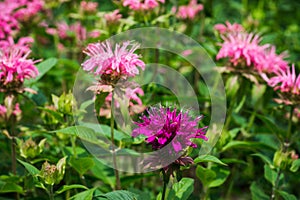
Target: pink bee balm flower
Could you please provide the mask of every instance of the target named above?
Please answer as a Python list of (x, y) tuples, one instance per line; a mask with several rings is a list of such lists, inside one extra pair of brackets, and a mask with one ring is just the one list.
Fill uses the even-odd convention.
[(1, 9), (0, 16), (0, 39), (3, 39), (10, 35), (12, 35), (13, 32), (19, 29), (19, 25), (18, 21), (13, 15), (14, 11), (18, 6), (19, 5), (15, 2), (11, 2), (5, 1), (4, 2), (0, 2), (0, 11)]
[(93, 13), (97, 11), (98, 4), (97, 2), (93, 2), (81, 1), (80, 3), (80, 7), (81, 7), (83, 11), (90, 13)]
[(278, 55), (276, 54), (276, 50), (275, 46), (272, 46), (268, 48), (258, 57), (258, 61), (255, 67), (258, 72), (274, 73), (278, 71), (278, 70), (282, 70), (284, 71), (288, 70), (289, 66), (287, 61), (283, 60), (286, 56), (287, 58), (287, 54), (283, 53)]
[[(23, 83), (25, 78), (26, 79), (34, 78), (38, 75), (38, 71), (34, 64), (38, 62), (27, 58), (29, 56), (30, 52), (30, 51), (27, 45), (28, 40), (23, 38), (21, 38), (17, 44), (3, 45), (5, 43), (2, 43), (2, 48), (0, 48), (0, 82), (5, 85), (12, 82)], [(26, 45), (22, 46), (19, 44), (24, 44)]]
[(223, 34), (228, 33), (235, 33), (242, 32), (244, 31), (244, 27), (240, 24), (236, 23), (231, 24), (230, 22), (226, 21), (224, 26), (224, 24), (216, 24), (214, 27), (215, 30), (219, 32), (219, 33), (223, 35)]
[(275, 73), (276, 75), (270, 78), (269, 78), (264, 74), (261, 76), (265, 79), (269, 86), (273, 87), (275, 91), (276, 90), (280, 90), (283, 93), (288, 93), (292, 95), (299, 95), (300, 93), (300, 74), (297, 76), (296, 74), (294, 64), (292, 67), (286, 70), (284, 70), (280, 69), (279, 71)]
[(22, 112), (20, 108), (19, 103), (16, 103), (15, 108), (13, 111), (13, 115), (18, 116), (20, 116)]
[(5, 106), (1, 105), (0, 106), (0, 116), (3, 117), (6, 115), (7, 110)]
[(140, 56), (134, 53), (135, 50), (139, 48), (139, 44), (133, 42), (127, 41), (120, 44), (116, 44), (114, 49), (112, 48), (112, 44), (108, 41), (100, 43), (90, 43), (84, 51), (90, 58), (85, 61), (82, 65), (83, 69), (86, 71), (92, 72), (96, 75), (110, 75), (118, 77), (122, 77), (133, 76), (139, 74), (138, 66), (139, 67), (144, 70), (145, 64), (141, 59), (140, 61)]
[(53, 35), (58, 35), (60, 39), (64, 40), (65, 39), (75, 38), (76, 42), (80, 44), (80, 43), (85, 41), (88, 38), (95, 38), (100, 36), (100, 32), (96, 30), (95, 30), (91, 32), (87, 32), (86, 28), (79, 22), (76, 22), (70, 25), (63, 21), (56, 24), (57, 28), (47, 28), (46, 31), (48, 34)]
[[(133, 89), (129, 87), (128, 86), (125, 90), (124, 96), (129, 100), (129, 105), (127, 104), (131, 115), (132, 115), (143, 112), (145, 109), (145, 105), (144, 107), (142, 101), (139, 96), (143, 96), (144, 95), (144, 91), (140, 88), (138, 87)], [(100, 116), (106, 116), (104, 117), (110, 118), (111, 116), (111, 106), (112, 96), (112, 92), (110, 92), (110, 94), (106, 97), (105, 102), (106, 100), (105, 105), (100, 111)], [(125, 97), (120, 97), (117, 99), (115, 99), (115, 106), (116, 108), (120, 108), (120, 105), (125, 102), (121, 102), (126, 99), (123, 98)]]
[(144, 122), (137, 123), (139, 127), (133, 130), (132, 135), (134, 137), (141, 135), (147, 136), (146, 142), (152, 145), (152, 149), (155, 150), (161, 149), (171, 143), (172, 148), (171, 152), (180, 152), (186, 149), (186, 147), (191, 147), (195, 148), (198, 146), (190, 140), (196, 138), (200, 138), (204, 140), (209, 140), (205, 135), (205, 131), (206, 127), (198, 129), (198, 123), (201, 119), (201, 117), (197, 117), (195, 120), (188, 116), (188, 112), (184, 113), (182, 111), (177, 114), (176, 108), (172, 111), (168, 108), (160, 108), (152, 108), (148, 111), (149, 117), (144, 116), (141, 118)]
[[(197, 4), (197, 0), (191, 0), (188, 5), (179, 6), (178, 11), (176, 15), (178, 18), (183, 19), (191, 19), (191, 20), (195, 18), (198, 13), (203, 10), (203, 5), (201, 4)], [(174, 8), (173, 11), (174, 13)]]
[(16, 0), (14, 1), (19, 3), (19, 10), (18, 8), (14, 14), (14, 17), (17, 17), (15, 18), (21, 21), (25, 21), (28, 20), (35, 15), (40, 11), (41, 11), (44, 5), (44, 1), (42, 0), (26, 0), (18, 1), (20, 0)]
[(165, 3), (165, 0), (123, 0), (123, 6), (129, 6), (130, 9), (138, 11), (149, 10), (151, 10), (159, 6), (159, 2), (164, 3)]
[(230, 62), (235, 66), (239, 64), (245, 64), (248, 66), (255, 65), (258, 63), (258, 59), (262, 54), (262, 53), (267, 46), (266, 45), (262, 46), (258, 45), (261, 40), (259, 36), (252, 33), (248, 34), (249, 33), (238, 33), (236, 34), (229, 34), (225, 37), (222, 36), (224, 42), (221, 46), (221, 48), (217, 55), (217, 59), (225, 58), (229, 58)]
[(121, 13), (120, 15), (118, 8), (117, 10), (115, 10), (112, 12), (106, 13), (104, 16), (104, 17), (108, 24), (109, 23), (115, 23), (119, 21), (122, 17)]

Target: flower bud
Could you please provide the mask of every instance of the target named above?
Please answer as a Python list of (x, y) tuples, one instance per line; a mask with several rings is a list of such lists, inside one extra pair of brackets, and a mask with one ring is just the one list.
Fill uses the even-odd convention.
[(285, 153), (280, 150), (278, 152), (277, 150), (275, 154), (274, 155), (273, 162), (275, 167), (282, 168), (280, 169), (285, 169), (288, 163), (289, 157), (289, 152), (285, 152)]
[(57, 165), (52, 165), (50, 164), (46, 161), (42, 166), (42, 168), (40, 172), (40, 176), (46, 184), (51, 185), (57, 184), (63, 179), (65, 171), (66, 161), (66, 156), (58, 161)]
[(46, 138), (40, 141), (38, 145), (30, 138), (24, 142), (22, 141), (19, 143), (20, 151), (21, 156), (25, 158), (34, 158), (42, 152), (43, 150), (46, 139)]

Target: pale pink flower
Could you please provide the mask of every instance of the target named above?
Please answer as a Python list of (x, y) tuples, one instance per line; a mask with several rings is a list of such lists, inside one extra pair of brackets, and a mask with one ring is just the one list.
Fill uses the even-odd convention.
[(194, 52), (190, 49), (186, 49), (188, 50), (184, 50), (181, 54), (183, 56), (188, 56), (192, 54)]
[(228, 33), (237, 33), (245, 31), (243, 26), (241, 24), (235, 23), (231, 24), (230, 22), (226, 21), (224, 26), (224, 24), (216, 24), (214, 27), (215, 30), (219, 32), (219, 34), (223, 34), (221, 35)]
[(123, 0), (123, 6), (128, 6), (130, 9), (138, 11), (149, 10), (151, 10), (159, 6), (159, 2), (161, 3), (165, 3), (165, 0)]
[(255, 66), (258, 62), (259, 57), (262, 56), (262, 53), (267, 46), (268, 45), (260, 46), (259, 43), (262, 40), (259, 36), (252, 33), (248, 34), (249, 33), (238, 33), (236, 34), (229, 34), (225, 37), (222, 36), (222, 37), (224, 41), (221, 45), (221, 48), (217, 55), (217, 59), (225, 58), (229, 58), (229, 60), (235, 67), (239, 64), (246, 64), (247, 66), (251, 66), (251, 65)]
[[(31, 52), (28, 47), (27, 44), (29, 38), (21, 38), (17, 44), (3, 45), (3, 42), (2, 44), (2, 48), (0, 48), (0, 80), (1, 84), (7, 85), (9, 83), (14, 82), (23, 83), (25, 78), (26, 79), (34, 78), (38, 75), (38, 71), (34, 64), (38, 62), (27, 58)], [(19, 44), (24, 44), (24, 46), (23, 46)]]
[(92, 30), (94, 31), (88, 32), (88, 36), (87, 34), (88, 38), (98, 38), (101, 34), (101, 32), (97, 30)]
[(20, 108), (19, 103), (16, 103), (15, 107), (13, 111), (13, 115), (18, 116), (20, 116), (22, 112)]
[(88, 38), (96, 38), (100, 36), (100, 32), (96, 30), (95, 30), (91, 32), (87, 32), (86, 28), (79, 22), (76, 22), (70, 25), (69, 25), (64, 21), (63, 21), (56, 24), (57, 28), (47, 28), (46, 31), (48, 34), (53, 35), (58, 35), (61, 40), (73, 38), (78, 42), (76, 43), (81, 43), (85, 41)]
[(97, 11), (98, 4), (99, 3), (95, 2), (81, 1), (80, 4), (80, 8), (84, 11), (88, 13), (93, 13)]
[[(129, 87), (125, 89), (125, 93), (124, 95), (129, 101), (129, 106), (132, 106), (136, 104), (138, 105), (142, 105), (142, 101), (139, 96), (143, 96), (144, 95), (144, 91), (140, 88), (131, 89)], [(112, 100), (112, 92), (110, 92), (108, 96), (107, 96), (105, 100), (108, 102), (111, 102)], [(120, 103), (116, 100), (115, 102), (115, 106), (118, 108), (120, 107)]]
[[(199, 12), (203, 10), (203, 5), (201, 4), (197, 4), (197, 0), (191, 0), (188, 5), (179, 6), (178, 9), (176, 16), (181, 19), (190, 19), (190, 20), (194, 19)], [(173, 9), (173, 13), (175, 10), (176, 9)]]
[(82, 65), (83, 69), (92, 73), (96, 75), (111, 75), (119, 77), (135, 76), (135, 75), (139, 74), (138, 66), (139, 67), (144, 70), (145, 66), (144, 61), (140, 60), (140, 56), (134, 53), (135, 50), (139, 48), (139, 44), (133, 42), (127, 41), (120, 44), (116, 44), (114, 49), (112, 48), (112, 44), (108, 41), (100, 43), (90, 43), (84, 51), (90, 58), (85, 61)]
[(270, 86), (274, 88), (274, 90), (280, 90), (281, 93), (287, 93), (291, 95), (299, 95), (300, 93), (300, 74), (296, 76), (295, 67), (293, 64), (292, 67), (285, 70), (279, 69), (278, 72), (275, 72), (275, 76), (268, 78), (266, 74), (262, 74), (262, 76), (264, 79), (268, 84)]
[(106, 13), (104, 16), (104, 17), (108, 24), (109, 23), (115, 23), (119, 21), (122, 17), (121, 13), (120, 15), (118, 8), (117, 10), (115, 10), (112, 12)]
[(3, 117), (6, 115), (7, 110), (5, 106), (1, 105), (0, 106), (0, 116)]

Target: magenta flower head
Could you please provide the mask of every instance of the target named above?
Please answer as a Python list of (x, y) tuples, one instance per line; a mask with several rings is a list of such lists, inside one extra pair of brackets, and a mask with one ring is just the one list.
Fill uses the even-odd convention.
[(100, 43), (93, 43), (88, 45), (84, 52), (86, 54), (90, 57), (82, 65), (84, 70), (92, 73), (96, 76), (100, 75), (102, 79), (109, 77), (109, 79), (114, 79), (113, 81), (119, 80), (121, 78), (125, 79), (128, 77), (133, 77), (139, 73), (139, 68), (144, 70), (145, 64), (141, 59), (140, 61), (140, 56), (134, 53), (135, 50), (139, 48), (139, 44), (129, 41), (124, 42), (121, 44), (116, 44), (113, 50), (112, 44), (108, 41)]
[(295, 68), (293, 64), (292, 67), (285, 70), (280, 69), (279, 71), (275, 73), (275, 75), (270, 78), (268, 78), (266, 74), (262, 74), (263, 79), (268, 83), (268, 85), (274, 88), (274, 90), (278, 90), (282, 93), (280, 95), (281, 99), (278, 101), (289, 105), (292, 104), (299, 104), (300, 102), (300, 74), (296, 75)]
[(6, 90), (7, 89), (11, 90), (20, 89), (25, 79), (29, 79), (34, 78), (38, 75), (38, 71), (34, 64), (40, 61), (35, 61), (31, 59), (27, 59), (31, 51), (29, 50), (28, 43), (29, 38), (21, 38), (17, 44), (7, 43), (0, 42), (1, 43), (0, 52), (0, 76), (1, 90)]
[(146, 142), (151, 145), (153, 150), (158, 150), (152, 153), (155, 154), (144, 161), (145, 166), (149, 166), (153, 168), (162, 167), (167, 172), (171, 174), (182, 166), (193, 163), (193, 159), (183, 155), (186, 151), (188, 147), (197, 148), (197, 145), (191, 140), (199, 138), (206, 141), (209, 139), (205, 136), (207, 127), (198, 128), (198, 122), (201, 120), (202, 116), (197, 117), (196, 119), (192, 119), (189, 115), (189, 113), (181, 111), (179, 113), (175, 108), (173, 111), (169, 108), (159, 107), (161, 108), (153, 107), (148, 110), (149, 116), (141, 116), (142, 122), (137, 124), (138, 128), (134, 129), (131, 136), (136, 137), (142, 135), (146, 137)]
[(198, 129), (198, 123), (202, 117), (197, 117), (196, 119), (192, 119), (188, 114), (188, 112), (183, 113), (182, 111), (177, 114), (177, 110), (175, 108), (172, 112), (170, 108), (163, 108), (165, 107), (157, 108), (153, 107), (148, 110), (149, 115), (148, 117), (144, 116), (141, 118), (144, 122), (137, 123), (139, 127), (132, 131), (132, 136), (135, 137), (142, 135), (147, 136), (146, 141), (147, 143), (152, 145), (152, 150), (158, 150), (163, 148), (169, 144), (171, 144), (173, 151), (177, 153), (184, 151), (187, 147), (191, 147), (195, 148), (198, 146), (190, 140), (192, 139), (199, 138), (205, 140), (209, 140), (205, 135), (205, 131), (206, 127)]

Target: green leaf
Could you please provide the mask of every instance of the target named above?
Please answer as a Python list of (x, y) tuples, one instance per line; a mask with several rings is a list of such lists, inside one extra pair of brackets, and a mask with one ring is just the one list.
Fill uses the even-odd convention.
[(191, 178), (182, 178), (179, 182), (174, 184), (172, 187), (172, 189), (169, 194), (168, 199), (177, 200), (184, 200), (188, 199), (188, 198), (192, 193), (194, 189), (194, 180)]
[(88, 190), (87, 190), (79, 193), (71, 197), (70, 196), (70, 200), (92, 200), (93, 198), (93, 194), (96, 189), (97, 188), (93, 188)]
[(65, 185), (57, 191), (55, 192), (58, 194), (60, 194), (68, 190), (75, 189), (83, 189), (88, 190), (88, 188), (86, 186), (78, 184), (74, 184), (72, 185)]
[(297, 200), (296, 196), (295, 196), (292, 194), (290, 194), (284, 191), (278, 190), (275, 192), (279, 193), (280, 196), (285, 200)]
[(13, 192), (22, 193), (24, 192), (22, 187), (14, 183), (10, 182), (8, 182), (0, 181), (0, 193), (8, 193)]
[(18, 160), (26, 169), (32, 176), (35, 176), (39, 174), (40, 172), (36, 167), (28, 163), (18, 159)]
[(215, 173), (216, 175), (215, 179), (210, 182), (209, 187), (209, 188), (216, 187), (217, 187), (223, 184), (227, 179), (230, 173), (231, 172), (227, 169), (222, 168), (217, 166), (215, 166), (211, 168)]
[[(109, 138), (111, 137), (111, 127), (107, 125), (100, 124), (88, 123), (82, 123), (81, 125), (89, 128), (94, 130), (95, 132), (105, 136)], [(114, 132), (114, 139), (118, 141), (120, 141), (131, 138), (131, 136), (124, 133), (115, 129)]]
[(110, 185), (111, 188), (114, 188), (115, 184), (115, 178), (114, 173), (112, 169), (105, 165), (95, 158), (94, 157), (94, 162), (95, 164), (91, 170), (91, 171), (95, 177), (102, 181), (106, 184)]
[(233, 148), (243, 148), (255, 151), (258, 149), (263, 149), (268, 148), (266, 149), (276, 150), (276, 148), (260, 142), (246, 141), (232, 141), (227, 144), (227, 145), (223, 147), (222, 151), (226, 151)]
[(125, 176), (121, 177), (121, 182), (123, 186), (124, 184), (124, 188), (127, 185), (131, 184), (129, 183), (137, 182), (139, 180), (150, 177), (155, 176), (157, 175), (154, 173), (146, 173), (144, 174), (138, 174), (127, 176)]
[(298, 171), (298, 170), (300, 166), (300, 159), (296, 159), (298, 160), (294, 160), (292, 163), (291, 168), (290, 166), (290, 171), (294, 172)]
[(109, 92), (101, 92), (101, 93), (96, 95), (95, 104), (94, 102), (96, 112), (99, 116), (100, 114), (100, 109), (103, 105), (105, 103), (105, 99), (109, 94)]
[(252, 200), (268, 200), (269, 198), (269, 196), (265, 194), (263, 190), (260, 188), (256, 182), (253, 182), (250, 187), (251, 192)]
[(271, 159), (264, 155), (259, 153), (254, 153), (256, 154), (251, 154), (252, 156), (256, 156), (260, 158), (264, 161), (265, 164), (272, 165), (272, 163)]
[(86, 157), (84, 158), (79, 158), (71, 157), (70, 161), (69, 161), (71, 166), (82, 176), (84, 173), (93, 167), (95, 163), (94, 164), (93, 158)]
[(36, 66), (39, 72), (39, 74), (35, 79), (27, 80), (25, 82), (26, 86), (27, 84), (31, 84), (36, 82), (40, 79), (57, 63), (57, 59), (55, 58), (48, 58), (48, 59), (42, 62), (37, 65)]
[(198, 165), (196, 169), (196, 174), (199, 179), (205, 187), (208, 187), (211, 182), (215, 179), (216, 175), (216, 174), (213, 170), (205, 168), (200, 165)]
[(98, 196), (100, 197), (104, 197), (105, 199), (112, 200), (136, 200), (138, 199), (138, 195), (128, 191), (122, 190), (118, 190), (116, 191), (110, 192), (103, 195)]
[(271, 169), (269, 165), (265, 164), (264, 167), (264, 176), (266, 179), (267, 180), (274, 186), (275, 186), (276, 179), (277, 177), (277, 173), (273, 170)]
[(99, 141), (95, 132), (93, 129), (82, 126), (71, 126), (66, 128), (54, 131), (51, 132), (57, 132), (70, 135), (74, 135), (86, 141), (94, 144), (98, 144), (97, 140), (98, 141)]
[(194, 160), (194, 163), (207, 162), (211, 162), (226, 166), (228, 165), (224, 163), (216, 157), (211, 155), (202, 155), (198, 157)]

